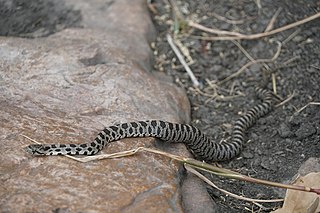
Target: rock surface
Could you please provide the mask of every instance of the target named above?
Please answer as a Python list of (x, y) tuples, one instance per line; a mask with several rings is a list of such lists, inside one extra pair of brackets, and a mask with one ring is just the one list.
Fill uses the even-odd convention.
[[(93, 2), (81, 1), (68, 2), (82, 12), (83, 28), (66, 29), (47, 37), (32, 39), (5, 37), (0, 37), (0, 110), (0, 138), (0, 212), (7, 212), (182, 212), (179, 188), (178, 165), (167, 158), (147, 153), (142, 153), (132, 157), (80, 164), (65, 157), (32, 157), (22, 149), (32, 142), (21, 136), (26, 135), (41, 143), (80, 143), (92, 140), (103, 127), (116, 123), (144, 119), (161, 119), (174, 122), (189, 122), (190, 110), (188, 100), (182, 91), (170, 84), (159, 80), (146, 70), (150, 67), (150, 50), (147, 42), (154, 34), (152, 25), (142, 0), (127, 1), (121, 0), (105, 3), (97, 0)], [(158, 147), (153, 138), (125, 139), (114, 143), (102, 152), (118, 152), (141, 146)], [(183, 144), (170, 144), (170, 150), (175, 150), (176, 154), (189, 155)]]

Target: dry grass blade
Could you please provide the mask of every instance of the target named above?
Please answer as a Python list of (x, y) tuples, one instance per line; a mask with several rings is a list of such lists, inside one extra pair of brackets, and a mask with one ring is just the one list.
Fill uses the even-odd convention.
[(37, 141), (25, 135), (21, 134), (20, 133), (21, 136), (37, 144), (42, 144)]
[(281, 7), (279, 8), (278, 9), (271, 19), (264, 32), (268, 32), (272, 29), (273, 29), (274, 24), (276, 20), (276, 19), (280, 13), (282, 9)]
[(248, 35), (242, 34), (237, 32), (223, 31), (209, 28), (193, 22), (191, 21), (188, 22), (189, 26), (203, 31), (219, 35), (227, 35), (227, 36), (207, 37), (197, 37), (204, 40), (237, 40), (244, 39), (249, 40), (256, 39), (276, 34), (298, 26), (304, 24), (320, 17), (320, 13), (317, 13), (313, 15), (301, 20), (284, 26), (267, 32), (260, 33)]
[(130, 156), (135, 154), (139, 151), (143, 149), (143, 147), (138, 147), (140, 148), (128, 150), (120, 152), (108, 154), (104, 154), (91, 156), (81, 157), (76, 157), (68, 155), (66, 155), (64, 156), (74, 160), (84, 163), (92, 161), (107, 159), (110, 159), (124, 157)]
[(281, 51), (281, 48), (282, 46), (280, 42), (276, 42), (278, 43), (278, 47), (276, 52), (274, 56), (270, 59), (259, 59), (251, 61), (246, 64), (239, 69), (238, 71), (227, 77), (221, 81), (216, 84), (220, 85), (223, 84), (228, 81), (232, 79), (233, 78), (237, 77), (239, 75), (249, 67), (253, 65), (253, 64), (262, 63), (269, 63), (275, 61), (278, 57)]
[(266, 202), (270, 203), (271, 202), (281, 202), (284, 200), (282, 199), (277, 199), (267, 200), (257, 199), (249, 198), (234, 194), (230, 192), (220, 188), (213, 183), (213, 182), (208, 179), (203, 175), (191, 167), (186, 164), (183, 166), (187, 169), (186, 170), (194, 174), (211, 186), (225, 194), (234, 198), (246, 201), (253, 202), (261, 203), (262, 202), (266, 203)]
[(242, 37), (246, 35), (236, 32), (226, 31), (222, 30), (209, 28), (199, 24), (192, 21), (188, 21), (188, 25), (191, 27), (207, 32), (214, 34), (221, 35), (233, 36), (233, 39), (237, 39), (237, 37)]
[(227, 23), (236, 25), (239, 24), (243, 24), (244, 22), (244, 20), (231, 20), (224, 17), (216, 13), (213, 12), (209, 13), (217, 19), (221, 21), (223, 21)]
[[(82, 162), (87, 162), (97, 160), (107, 159), (114, 158), (125, 157), (133, 155), (140, 151), (145, 151), (162, 155), (168, 157), (177, 161), (184, 164), (187, 164), (192, 167), (197, 169), (228, 178), (235, 179), (255, 183), (262, 184), (270, 186), (290, 189), (308, 192), (312, 192), (320, 194), (320, 189), (307, 187), (290, 185), (273, 182), (254, 178), (249, 177), (233, 171), (217, 167), (207, 163), (190, 158), (184, 157), (179, 156), (168, 153), (161, 151), (143, 147), (138, 147), (138, 148), (120, 152), (110, 154), (106, 154), (90, 156), (80, 158), (72, 156), (66, 155), (64, 156), (74, 160)], [(22, 135), (24, 137), (33, 141), (34, 142), (39, 143), (34, 140), (26, 136)]]
[(291, 121), (295, 115), (296, 116), (298, 114), (306, 108), (311, 105), (320, 105), (320, 102), (309, 102), (309, 103), (299, 109), (291, 116), (289, 120)]
[(272, 84), (273, 92), (276, 96), (277, 94), (277, 90), (276, 81), (276, 77), (275, 73), (272, 73), (271, 77), (272, 75)]
[(231, 40), (233, 44), (234, 43), (241, 51), (250, 61), (254, 61), (254, 59), (242, 46), (239, 42), (235, 40)]
[(173, 41), (172, 37), (168, 34), (167, 35), (167, 40), (170, 46), (178, 58), (180, 62), (183, 66), (187, 72), (193, 83), (194, 87), (198, 87), (200, 84), (198, 80), (197, 80), (192, 71), (184, 59), (184, 58), (177, 47), (176, 46)]
[(291, 94), (284, 100), (280, 103), (275, 106), (276, 108), (281, 106), (285, 104), (291, 100), (295, 95), (295, 92), (294, 92)]

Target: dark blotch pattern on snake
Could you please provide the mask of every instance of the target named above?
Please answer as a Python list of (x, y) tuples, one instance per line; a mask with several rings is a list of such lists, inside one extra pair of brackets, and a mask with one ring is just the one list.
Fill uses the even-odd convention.
[(94, 155), (103, 149), (108, 143), (125, 138), (138, 137), (154, 137), (165, 141), (177, 143), (184, 143), (192, 153), (196, 159), (203, 160), (207, 162), (220, 161), (228, 160), (238, 155), (242, 151), (244, 140), (245, 131), (252, 126), (260, 117), (264, 116), (272, 110), (273, 103), (272, 102), (273, 97), (271, 92), (260, 88), (256, 88), (256, 92), (259, 98), (262, 99), (262, 103), (258, 104), (248, 111), (235, 122), (231, 139), (229, 142), (217, 143), (212, 140), (204, 134), (197, 128), (191, 125), (174, 123), (158, 120), (152, 120), (132, 122), (119, 124), (107, 127), (99, 133), (93, 142), (81, 144), (35, 144), (29, 145), (26, 149), (30, 154), (37, 155)]

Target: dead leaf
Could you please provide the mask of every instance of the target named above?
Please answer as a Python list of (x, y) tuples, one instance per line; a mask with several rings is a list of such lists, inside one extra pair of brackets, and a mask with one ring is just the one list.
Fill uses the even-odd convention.
[[(272, 212), (273, 213), (319, 213), (320, 211), (320, 196), (314, 193), (298, 191), (289, 189), (286, 194), (283, 206), (282, 208)], [(310, 173), (305, 176), (297, 178), (295, 181), (294, 185), (298, 185), (303, 186), (318, 188), (320, 187), (320, 172), (316, 173)]]

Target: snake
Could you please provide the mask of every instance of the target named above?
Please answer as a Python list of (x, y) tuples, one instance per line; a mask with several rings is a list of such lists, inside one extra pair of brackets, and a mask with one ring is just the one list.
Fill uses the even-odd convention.
[(208, 162), (216, 162), (229, 160), (237, 156), (242, 151), (244, 144), (246, 131), (260, 118), (268, 114), (273, 108), (273, 93), (268, 90), (257, 87), (255, 89), (257, 95), (262, 101), (250, 109), (235, 121), (230, 140), (226, 141), (220, 143), (216, 142), (206, 135), (195, 126), (187, 124), (175, 123), (159, 120), (150, 120), (129, 122), (117, 124), (104, 128), (96, 137), (92, 142), (79, 144), (34, 144), (28, 145), (25, 149), (27, 152), (35, 156), (56, 155), (95, 155), (110, 143), (125, 138), (148, 137), (154, 137), (166, 142), (175, 143), (184, 143), (189, 151), (193, 154), (196, 159)]

